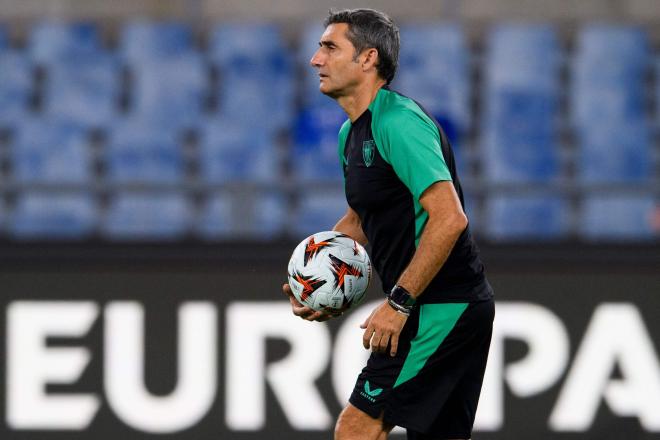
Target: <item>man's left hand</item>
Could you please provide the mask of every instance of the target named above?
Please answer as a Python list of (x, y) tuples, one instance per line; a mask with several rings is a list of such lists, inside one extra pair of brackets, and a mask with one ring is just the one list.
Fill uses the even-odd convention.
[(400, 334), (408, 317), (393, 309), (385, 300), (381, 305), (376, 308), (361, 326), (365, 331), (363, 337), (363, 346), (367, 349), (371, 348), (373, 352), (381, 353), (385, 353), (390, 346), (390, 356), (395, 356), (398, 348), (398, 343)]

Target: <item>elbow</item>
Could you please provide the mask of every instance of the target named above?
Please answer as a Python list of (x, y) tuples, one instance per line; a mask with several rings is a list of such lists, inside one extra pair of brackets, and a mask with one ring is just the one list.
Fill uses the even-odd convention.
[(468, 219), (464, 212), (462, 210), (454, 212), (450, 215), (445, 216), (442, 223), (442, 229), (448, 233), (457, 237), (460, 236), (467, 227), (468, 223)]
[(462, 234), (468, 226), (468, 218), (462, 210), (457, 212), (452, 216), (451, 227), (454, 232), (458, 235)]

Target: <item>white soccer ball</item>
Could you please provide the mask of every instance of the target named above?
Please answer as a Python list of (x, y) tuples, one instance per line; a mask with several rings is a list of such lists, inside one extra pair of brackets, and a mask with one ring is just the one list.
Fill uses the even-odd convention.
[(337, 314), (352, 308), (359, 304), (363, 298), (371, 280), (372, 267), (369, 257), (364, 248), (349, 236), (333, 231), (324, 231), (312, 235), (304, 239), (294, 250), (288, 265), (288, 279), (291, 290), (298, 301), (314, 310)]

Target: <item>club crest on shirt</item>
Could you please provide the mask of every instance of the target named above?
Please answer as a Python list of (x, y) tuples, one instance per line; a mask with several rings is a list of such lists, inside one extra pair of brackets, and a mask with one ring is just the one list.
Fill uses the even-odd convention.
[(363, 154), (363, 158), (365, 166), (370, 167), (373, 163), (374, 159), (375, 147), (375, 140), (368, 140), (363, 142), (363, 146), (362, 150)]

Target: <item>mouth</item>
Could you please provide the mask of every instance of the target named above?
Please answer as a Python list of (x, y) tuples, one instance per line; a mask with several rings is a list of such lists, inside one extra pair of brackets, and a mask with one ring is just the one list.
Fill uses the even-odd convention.
[(328, 77), (328, 75), (324, 74), (320, 74), (318, 75), (320, 80), (322, 80)]

